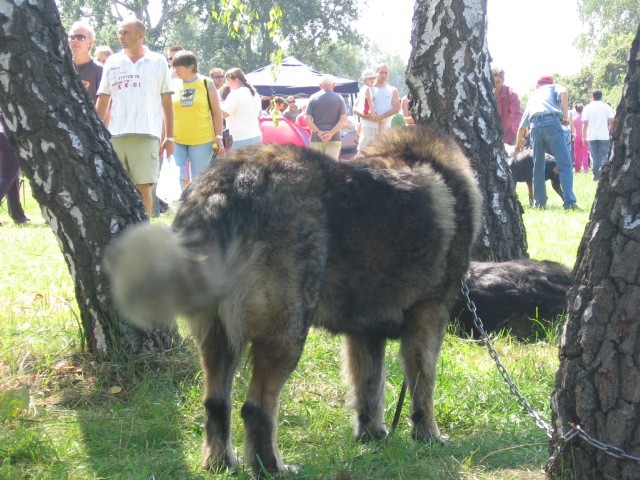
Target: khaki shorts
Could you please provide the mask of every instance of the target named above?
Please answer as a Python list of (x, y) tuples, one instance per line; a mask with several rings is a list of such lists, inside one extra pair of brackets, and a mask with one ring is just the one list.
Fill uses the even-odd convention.
[(326, 142), (310, 142), (310, 148), (318, 150), (337, 160), (339, 159), (342, 144), (341, 141), (330, 141)]
[(112, 137), (111, 140), (113, 147), (119, 159), (129, 174), (134, 184), (138, 185), (153, 184), (157, 182), (159, 170), (159, 152), (160, 144), (157, 138), (145, 135), (125, 135), (127, 136)]

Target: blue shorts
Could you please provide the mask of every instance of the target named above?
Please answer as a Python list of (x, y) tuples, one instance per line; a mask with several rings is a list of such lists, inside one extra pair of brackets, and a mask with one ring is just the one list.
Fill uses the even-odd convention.
[[(181, 180), (192, 180), (200, 174), (209, 164), (216, 154), (213, 149), (214, 141), (198, 145), (185, 145), (178, 143), (175, 144), (174, 156), (177, 166), (181, 167)], [(191, 167), (185, 170), (184, 166)]]

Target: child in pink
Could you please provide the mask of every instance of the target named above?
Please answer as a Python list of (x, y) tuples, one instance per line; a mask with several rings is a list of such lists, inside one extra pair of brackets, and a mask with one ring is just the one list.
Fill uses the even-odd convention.
[(589, 168), (589, 146), (583, 142), (582, 129), (582, 118), (583, 104), (578, 102), (575, 106), (576, 114), (573, 118), (572, 124), (572, 128), (574, 135), (574, 164), (576, 173), (582, 171), (587, 172)]

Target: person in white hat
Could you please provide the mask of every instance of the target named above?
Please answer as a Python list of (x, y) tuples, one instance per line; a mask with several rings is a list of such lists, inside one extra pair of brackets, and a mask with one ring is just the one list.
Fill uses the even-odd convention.
[[(372, 115), (377, 115), (374, 106), (373, 90), (372, 88), (377, 77), (376, 72), (372, 69), (365, 69), (362, 74), (360, 79), (364, 84), (359, 93), (356, 102), (356, 108), (359, 112), (362, 119), (370, 119)], [(385, 126), (385, 121), (378, 122), (377, 127), (364, 126), (361, 120), (356, 133), (356, 141), (359, 150), (365, 147), (372, 141), (378, 133), (384, 130)]]

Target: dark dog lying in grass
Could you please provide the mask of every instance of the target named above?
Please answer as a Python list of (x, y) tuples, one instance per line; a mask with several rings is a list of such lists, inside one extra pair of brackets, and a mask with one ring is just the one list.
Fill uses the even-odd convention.
[[(548, 325), (558, 316), (566, 311), (566, 295), (571, 282), (571, 270), (560, 263), (549, 261), (538, 261), (526, 259), (521, 259), (504, 262), (471, 262), (469, 270), (465, 279), (470, 292), (470, 298), (475, 304), (479, 315), (487, 332), (493, 332), (508, 328), (514, 336), (522, 339), (532, 337), (541, 326)], [(473, 318), (466, 305), (466, 301), (461, 294), (452, 311), (452, 320), (457, 319), (464, 332), (479, 335), (473, 324)]]
[[(531, 207), (534, 203), (532, 183), (533, 171), (533, 150), (528, 148), (519, 153), (512, 153), (509, 157), (509, 162), (513, 178), (515, 182), (524, 182), (528, 185), (529, 201)], [(553, 188), (563, 200), (563, 194), (560, 183), (559, 173), (555, 159), (552, 155), (545, 154), (545, 179), (550, 180)]]

